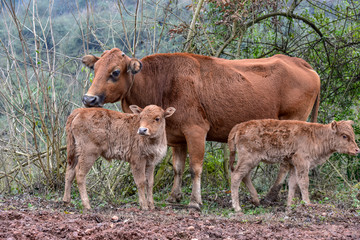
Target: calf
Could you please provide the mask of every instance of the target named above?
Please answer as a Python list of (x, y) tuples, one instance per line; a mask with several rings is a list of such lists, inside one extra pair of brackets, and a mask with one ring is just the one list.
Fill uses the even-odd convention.
[[(351, 125), (353, 121), (333, 121), (332, 123), (325, 125), (292, 120), (267, 120), (254, 120), (238, 124), (230, 132), (228, 140), (230, 151), (231, 181), (231, 188), (232, 204), (236, 212), (240, 211), (238, 191), (241, 181), (243, 181), (249, 190), (254, 203), (259, 204), (257, 193), (251, 181), (251, 170), (262, 161), (268, 163), (276, 163), (284, 161), (290, 164), (289, 184), (289, 188), (287, 204), (291, 205), (297, 183), (299, 187), (302, 195), (302, 199), (306, 204), (310, 203), (308, 191), (309, 180), (308, 175), (310, 169), (325, 162), (330, 156), (334, 152), (344, 153), (352, 155), (359, 154), (360, 150), (355, 141), (355, 135)], [(235, 169), (233, 166), (237, 150), (238, 160)]]
[(170, 107), (165, 110), (155, 105), (149, 105), (143, 109), (132, 104), (130, 107), (134, 114), (127, 114), (100, 108), (82, 108), (74, 110), (68, 118), (66, 125), (67, 141), (67, 157), (68, 165), (66, 170), (65, 185), (65, 190), (63, 201), (66, 203), (70, 202), (70, 193), (72, 182), (76, 176), (77, 183), (84, 208), (90, 209), (89, 201), (86, 189), (86, 175), (99, 156), (101, 156), (108, 160), (113, 159), (124, 160), (130, 163), (131, 170), (138, 189), (140, 207), (145, 210), (154, 208), (153, 195), (152, 195), (154, 176), (154, 167), (166, 154), (167, 146), (167, 142), (165, 130), (165, 118), (169, 117), (175, 112), (175, 108)]

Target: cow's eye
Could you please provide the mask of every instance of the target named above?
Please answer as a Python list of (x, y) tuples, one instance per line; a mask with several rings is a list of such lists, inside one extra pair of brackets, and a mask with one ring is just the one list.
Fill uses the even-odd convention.
[(343, 135), (343, 139), (347, 139), (347, 136), (345, 135)]
[(112, 72), (112, 76), (114, 77), (118, 77), (120, 74), (120, 70), (116, 70)]
[(158, 117), (154, 119), (156, 120), (154, 121), (159, 122), (160, 120), (160, 118)]

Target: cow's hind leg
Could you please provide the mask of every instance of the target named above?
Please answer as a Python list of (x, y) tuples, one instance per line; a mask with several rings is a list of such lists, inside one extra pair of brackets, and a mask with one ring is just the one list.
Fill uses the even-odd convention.
[(131, 164), (131, 168), (135, 183), (137, 187), (138, 191), (139, 203), (142, 210), (148, 210), (148, 205), (145, 194), (145, 188), (147, 188), (146, 178), (146, 174), (145, 170), (146, 166), (146, 160), (142, 159), (137, 159), (140, 161), (132, 161), (136, 163)]
[(95, 155), (88, 155), (90, 156), (82, 157), (84, 156), (79, 156), (79, 161), (76, 167), (76, 178), (82, 202), (85, 209), (91, 209), (90, 204), (86, 188), (86, 176), (89, 171), (98, 157)]
[(187, 146), (185, 143), (184, 145), (176, 146), (177, 147), (172, 147), (173, 160), (174, 180), (173, 186), (170, 195), (167, 199), (167, 201), (172, 202), (180, 202), (182, 196), (181, 192), (182, 178), (185, 166), (186, 157), (187, 151)]
[(190, 160), (189, 163), (190, 167), (190, 171), (192, 178), (192, 184), (193, 182), (192, 188), (191, 201), (190, 199), (189, 207), (195, 208), (199, 210), (202, 204), (201, 195), (201, 177), (203, 162), (205, 151), (205, 141), (207, 133), (207, 130), (199, 126), (193, 126), (188, 128), (187, 128), (186, 132), (184, 132), (187, 142)]
[(63, 201), (65, 203), (70, 203), (71, 199), (71, 189), (72, 183), (75, 177), (76, 172), (75, 170), (75, 166), (70, 166), (68, 163), (67, 165), (65, 179), (65, 188), (64, 192)]

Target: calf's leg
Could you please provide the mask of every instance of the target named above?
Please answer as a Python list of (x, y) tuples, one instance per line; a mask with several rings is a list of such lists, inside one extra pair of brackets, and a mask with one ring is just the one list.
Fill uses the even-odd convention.
[(184, 145), (176, 146), (177, 147), (172, 147), (173, 160), (174, 180), (173, 186), (170, 195), (167, 199), (167, 201), (172, 202), (180, 202), (182, 196), (181, 192), (182, 178), (185, 166), (186, 157), (187, 151), (187, 146), (185, 143)]
[(145, 189), (147, 185), (146, 180), (146, 174), (145, 170), (146, 164), (146, 160), (142, 159), (139, 158), (138, 161), (132, 161), (131, 168), (134, 179), (136, 185), (138, 190), (139, 202), (141, 209), (146, 210), (148, 210), (148, 205), (145, 194)]
[(251, 178), (251, 169), (250, 171), (243, 179), (243, 181), (247, 187), (249, 191), (252, 198), (252, 203), (253, 201), (254, 205), (259, 206), (260, 204), (259, 197), (258, 199), (258, 194), (255, 188), (252, 183)]
[(153, 195), (154, 175), (154, 170), (155, 166), (154, 161), (151, 161), (147, 163), (145, 171), (146, 173), (146, 179), (147, 185), (146, 192), (146, 196), (149, 209), (153, 209), (155, 208), (154, 204)]
[(65, 179), (65, 188), (64, 192), (63, 201), (65, 203), (70, 203), (71, 199), (71, 189), (72, 183), (75, 177), (76, 172), (75, 169), (76, 166), (70, 166), (68, 163), (67, 165)]
[(295, 169), (292, 165), (290, 168), (289, 174), (288, 185), (288, 193), (287, 206), (291, 206), (292, 203), (295, 196), (295, 192), (297, 185), (297, 181), (296, 176)]
[(257, 195), (256, 191), (251, 182), (250, 178), (251, 174), (250, 173), (255, 164), (254, 165), (248, 162), (250, 158), (245, 154), (241, 153), (243, 152), (238, 152), (238, 161), (236, 166), (232, 172), (231, 173), (231, 189), (232, 205), (235, 211), (237, 212), (241, 211), (240, 205), (239, 202), (239, 189), (241, 181), (244, 179), (244, 182), (249, 189), (250, 193), (254, 199), (254, 190), (256, 194), (257, 197)]
[(309, 164), (306, 163), (308, 162), (304, 162), (300, 164), (297, 164), (295, 168), (297, 182), (301, 192), (302, 198), (302, 199), (306, 204), (310, 204), (309, 194), (308, 190), (309, 184), (309, 175), (308, 177), (309, 171)]
[(90, 155), (86, 156), (80, 155), (79, 157), (79, 161), (77, 165), (75, 170), (76, 172), (76, 178), (81, 198), (83, 205), (85, 209), (91, 209), (87, 192), (86, 187), (86, 176), (89, 171), (98, 157), (99, 156), (94, 155)]
[(278, 198), (279, 192), (284, 181), (290, 168), (289, 163), (285, 162), (280, 163), (280, 167), (277, 178), (273, 185), (268, 193), (265, 198), (265, 201), (269, 202), (273, 202), (277, 200)]

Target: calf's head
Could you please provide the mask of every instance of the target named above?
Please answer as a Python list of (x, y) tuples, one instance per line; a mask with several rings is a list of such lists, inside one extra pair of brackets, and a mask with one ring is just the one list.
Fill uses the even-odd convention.
[(360, 154), (360, 150), (355, 141), (355, 135), (352, 126), (354, 124), (353, 121), (334, 121), (330, 124), (334, 134), (334, 146), (336, 151), (340, 153), (350, 154), (351, 155), (355, 155)]
[(107, 103), (112, 103), (118, 101), (127, 94), (132, 84), (133, 79), (131, 75), (133, 75), (141, 71), (142, 67), (142, 63), (138, 59), (130, 58), (117, 48), (105, 52), (99, 57), (92, 55), (87, 55), (82, 58), (82, 62), (88, 67), (94, 69), (95, 72), (93, 81), (87, 93), (83, 96), (82, 101), (86, 107), (100, 107)]
[(140, 118), (140, 126), (137, 133), (143, 136), (147, 136), (151, 138), (155, 138), (162, 135), (165, 130), (165, 118), (169, 117), (175, 112), (175, 108), (171, 107), (170, 107), (165, 110), (162, 109), (162, 108), (155, 105), (151, 105), (147, 106), (143, 109), (135, 105), (131, 105), (130, 108), (134, 114), (139, 114)]

